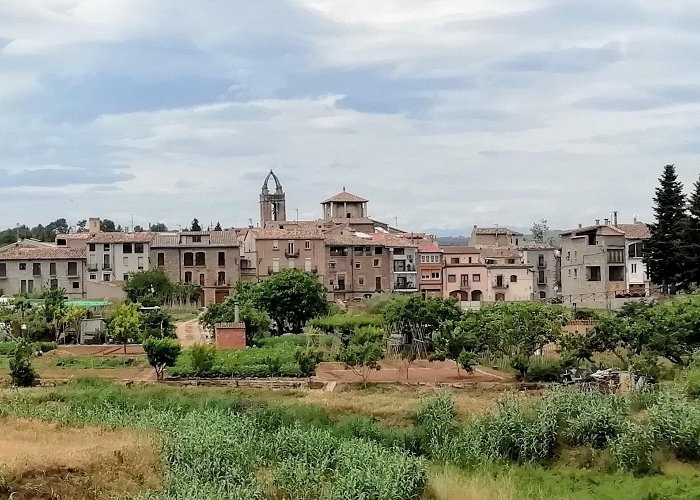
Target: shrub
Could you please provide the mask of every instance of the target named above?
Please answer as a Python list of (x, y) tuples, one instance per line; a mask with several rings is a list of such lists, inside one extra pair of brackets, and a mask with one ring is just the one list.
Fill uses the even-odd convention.
[(456, 430), (454, 423), (454, 410), (452, 396), (446, 392), (441, 392), (434, 396), (424, 399), (417, 414), (416, 421), (421, 438), (423, 451), (431, 458), (442, 461), (449, 461), (452, 457), (451, 444), (452, 438)]
[(298, 349), (295, 353), (295, 359), (299, 367), (300, 372), (303, 377), (310, 377), (314, 375), (317, 367), (323, 357), (323, 353), (314, 349), (306, 348), (308, 349)]
[(204, 376), (211, 372), (216, 358), (216, 348), (210, 344), (194, 344), (190, 350), (192, 369), (196, 376)]
[(270, 376), (275, 377), (279, 377), (282, 373), (282, 361), (279, 357), (271, 356), (267, 356), (263, 361), (265, 365), (268, 369)]
[(680, 381), (683, 388), (686, 394), (691, 397), (697, 399), (700, 395), (700, 367), (693, 366), (685, 370), (680, 377)]
[(662, 369), (661, 365), (659, 363), (656, 355), (649, 353), (645, 353), (641, 355), (633, 356), (630, 360), (631, 371), (638, 377), (643, 377), (648, 382), (653, 384), (659, 381), (661, 377)]
[(652, 472), (654, 467), (653, 453), (654, 437), (652, 432), (638, 424), (631, 422), (625, 422), (621, 433), (610, 443), (610, 452), (614, 459), (618, 469), (636, 474), (642, 474)]
[(30, 387), (36, 385), (38, 379), (37, 374), (33, 368), (31, 360), (33, 353), (33, 349), (31, 344), (21, 341), (16, 344), (14, 352), (9, 364), (11, 382), (13, 386), (20, 387)]
[(164, 371), (166, 367), (174, 366), (181, 351), (181, 348), (177, 341), (167, 338), (158, 339), (153, 337), (148, 337), (143, 344), (143, 347), (150, 365), (155, 369), (157, 379), (162, 379)]
[(551, 360), (543, 359), (541, 360), (529, 360), (527, 367), (527, 370), (523, 378), (524, 380), (534, 382), (556, 382), (560, 380), (562, 373), (564, 369), (560, 360)]
[(695, 402), (689, 402), (677, 393), (664, 392), (659, 395), (658, 403), (649, 409), (650, 430), (658, 442), (666, 444), (675, 454), (679, 458), (683, 459), (696, 460), (700, 459), (700, 406)]

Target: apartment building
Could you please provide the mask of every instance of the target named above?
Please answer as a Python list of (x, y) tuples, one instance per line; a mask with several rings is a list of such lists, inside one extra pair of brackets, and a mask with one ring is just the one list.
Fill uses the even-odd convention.
[(92, 282), (100, 281), (105, 282), (123, 282), (128, 280), (129, 274), (149, 269), (150, 242), (155, 234), (146, 232), (136, 233), (110, 232), (99, 232), (86, 239), (88, 280)]
[(201, 297), (202, 305), (208, 305), (223, 302), (234, 289), (240, 278), (240, 250), (236, 231), (185, 231), (170, 233), (156, 233), (150, 245), (150, 260), (154, 265), (163, 270), (173, 282), (192, 283), (200, 286), (203, 292)]
[(524, 234), (505, 227), (491, 227), (481, 228), (474, 225), (469, 241), (469, 246), (475, 247), (486, 246), (519, 246), (524, 240)]
[(418, 249), (418, 264), (419, 290), (422, 295), (426, 297), (441, 297), (443, 293), (443, 270), (444, 252), (432, 238), (422, 238), (417, 241)]
[(526, 242), (517, 247), (521, 254), (523, 263), (532, 268), (533, 296), (533, 300), (551, 300), (559, 297), (561, 289), (561, 267), (560, 251), (549, 245), (533, 242)]
[(241, 275), (243, 280), (260, 280), (286, 268), (297, 268), (308, 271), (320, 273), (321, 280), (325, 264), (325, 246), (323, 234), (319, 229), (311, 227), (299, 227), (292, 229), (253, 228), (248, 230), (242, 240), (241, 255)]
[(481, 258), (481, 253), (479, 249), (469, 246), (446, 246), (442, 248), (444, 257), (444, 267), (442, 271), (444, 276), (443, 285), (443, 297), (452, 297), (462, 302), (480, 302), (488, 297), (488, 271)]
[(643, 260), (643, 249), (645, 242), (651, 236), (649, 228), (646, 224), (639, 222), (635, 220), (633, 224), (618, 224), (616, 227), (625, 233), (626, 254), (626, 277), (627, 293), (631, 296), (645, 296), (651, 294), (652, 288), (646, 263)]
[(561, 263), (561, 274), (563, 301), (564, 304), (576, 307), (609, 308), (613, 299), (626, 291), (626, 239), (624, 230), (608, 224), (582, 227), (562, 233)]
[(532, 266), (524, 263), (521, 253), (516, 248), (506, 247), (483, 247), (480, 251), (481, 261), (485, 264), (488, 278), (486, 292), (486, 300), (499, 302), (504, 301), (512, 302), (521, 301), (528, 301), (533, 299), (533, 289)]
[(10, 296), (22, 293), (31, 293), (54, 289), (65, 289), (67, 299), (80, 299), (85, 297), (85, 248), (59, 247), (53, 244), (29, 240), (24, 240), (19, 242), (0, 248), (0, 295)]
[(384, 245), (389, 254), (389, 260), (391, 268), (391, 291), (404, 292), (410, 293), (419, 291), (418, 278), (418, 249), (416, 244), (403, 237), (389, 233), (379, 232), (372, 235), (372, 240), (377, 243)]
[(370, 297), (375, 293), (389, 290), (392, 282), (391, 261), (391, 255), (383, 245), (374, 241), (366, 235), (362, 237), (347, 227), (340, 230), (329, 231), (325, 235), (326, 254), (325, 283), (334, 300), (344, 300)]

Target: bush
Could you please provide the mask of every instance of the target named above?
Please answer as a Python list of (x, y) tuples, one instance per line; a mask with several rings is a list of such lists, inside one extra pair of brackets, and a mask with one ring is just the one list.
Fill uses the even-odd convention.
[(143, 347), (150, 365), (155, 369), (157, 379), (162, 379), (164, 370), (167, 367), (174, 366), (181, 351), (181, 348), (177, 341), (167, 338), (158, 339), (153, 337), (148, 337), (143, 344)]
[(536, 382), (556, 382), (560, 380), (563, 370), (562, 362), (558, 360), (549, 360), (543, 359), (538, 361), (531, 360), (529, 361), (526, 372), (523, 378), (525, 381)]
[(659, 395), (658, 403), (649, 409), (650, 430), (657, 441), (667, 445), (679, 459), (700, 460), (700, 407), (697, 403), (685, 400), (683, 396), (676, 393), (664, 392)]
[(323, 357), (323, 353), (314, 349), (306, 348), (308, 349), (298, 349), (295, 353), (295, 359), (299, 366), (300, 373), (304, 377), (310, 377), (314, 375), (317, 367)]
[(654, 441), (653, 433), (638, 424), (630, 422), (625, 422), (622, 431), (610, 445), (610, 451), (614, 459), (618, 469), (636, 474), (644, 474), (654, 471), (653, 449)]
[[(48, 352), (57, 348), (57, 344), (54, 342), (35, 342), (31, 344), (33, 352), (41, 352), (43, 353)], [(0, 343), (0, 356), (12, 356), (15, 351), (17, 346), (17, 342), (13, 341), (4, 341)]]
[(282, 361), (279, 357), (271, 356), (267, 356), (263, 361), (265, 365), (268, 369), (269, 374), (273, 377), (277, 377), (281, 376), (282, 372)]
[(32, 366), (31, 359), (33, 355), (33, 346), (23, 341), (21, 341), (16, 344), (14, 352), (9, 364), (11, 382), (13, 386), (20, 387), (30, 387), (36, 385), (38, 377)]
[(216, 348), (210, 344), (194, 344), (190, 350), (192, 369), (196, 376), (205, 376), (211, 372), (216, 358)]
[(662, 367), (659, 362), (656, 355), (649, 353), (645, 353), (641, 355), (633, 356), (630, 360), (631, 369), (636, 377), (643, 377), (649, 383), (656, 383), (661, 379)]
[(434, 396), (424, 399), (417, 414), (416, 421), (421, 438), (423, 452), (433, 459), (443, 461), (449, 461), (452, 457), (451, 442), (456, 429), (454, 423), (454, 410), (452, 396), (446, 392), (442, 392)]

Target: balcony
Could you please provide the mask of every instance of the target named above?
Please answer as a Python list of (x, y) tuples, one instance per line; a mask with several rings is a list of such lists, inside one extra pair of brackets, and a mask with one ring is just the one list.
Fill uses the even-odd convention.
[(497, 280), (493, 282), (493, 288), (496, 289), (505, 289), (509, 288), (509, 284), (508, 283), (504, 281), (500, 281), (500, 282)]
[(242, 275), (255, 275), (256, 273), (256, 268), (252, 267), (241, 267), (241, 269), (240, 270)]
[(396, 290), (413, 291), (418, 289), (416, 285), (414, 283), (406, 282), (397, 282), (395, 283), (394, 284), (394, 289)]
[(290, 258), (298, 258), (300, 254), (300, 252), (299, 250), (295, 250), (291, 251), (288, 249), (286, 250), (285, 251), (285, 257)]
[(470, 286), (469, 282), (461, 282), (460, 285), (460, 290), (467, 291), (469, 291), (471, 288), (471, 284)]

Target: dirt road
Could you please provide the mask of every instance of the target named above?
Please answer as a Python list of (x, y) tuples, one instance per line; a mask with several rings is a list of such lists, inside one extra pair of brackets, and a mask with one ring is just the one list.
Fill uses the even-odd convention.
[(198, 320), (194, 319), (193, 320), (181, 321), (176, 323), (176, 334), (180, 344), (184, 347), (188, 347), (198, 343), (209, 342), (209, 334), (198, 322)]

